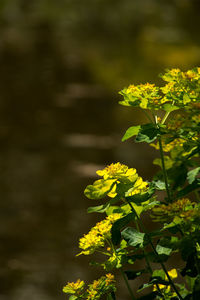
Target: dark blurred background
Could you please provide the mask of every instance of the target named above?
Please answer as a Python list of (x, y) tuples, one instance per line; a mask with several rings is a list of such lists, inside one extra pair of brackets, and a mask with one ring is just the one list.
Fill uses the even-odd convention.
[[(135, 144), (131, 141), (120, 143), (121, 138), (125, 130), (130, 126), (142, 122), (140, 113), (118, 105), (118, 91), (130, 83), (153, 82), (159, 83), (158, 74), (168, 67), (191, 68), (200, 64), (200, 1), (190, 0), (159, 1), (155, 0), (34, 0), (0, 0), (0, 7), (0, 199), (0, 300), (59, 300), (67, 298), (62, 292), (62, 286), (68, 281), (73, 281), (79, 278), (86, 280), (96, 279), (101, 272), (94, 267), (88, 267), (89, 257), (74, 257), (78, 252), (78, 240), (101, 216), (87, 215), (86, 207), (98, 204), (86, 199), (83, 194), (84, 187), (95, 180), (95, 171), (109, 163), (118, 161), (137, 168), (140, 175), (147, 179), (153, 175), (152, 160), (156, 152), (141, 144)], [(122, 288), (118, 295), (118, 299), (129, 299), (122, 282)]]

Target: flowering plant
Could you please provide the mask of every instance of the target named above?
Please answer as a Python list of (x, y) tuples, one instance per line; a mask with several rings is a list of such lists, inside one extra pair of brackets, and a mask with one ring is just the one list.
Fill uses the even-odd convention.
[[(90, 207), (87, 212), (105, 213), (107, 217), (96, 225), (80, 239), (79, 244), (81, 251), (78, 255), (91, 255), (95, 252), (100, 252), (104, 257), (104, 261), (97, 264), (107, 272), (120, 271), (130, 294), (130, 299), (175, 299), (200, 299), (200, 198), (199, 194), (200, 182), (200, 168), (199, 164), (200, 146), (200, 68), (195, 68), (184, 73), (179, 69), (168, 70), (160, 77), (167, 83), (162, 87), (158, 87), (152, 84), (131, 85), (119, 92), (124, 97), (120, 104), (132, 107), (140, 107), (147, 117), (147, 123), (131, 126), (123, 136), (122, 141), (135, 137), (135, 142), (145, 142), (159, 151), (159, 158), (154, 159), (154, 164), (159, 166), (160, 170), (154, 177), (152, 181), (144, 181), (138, 174), (136, 170), (118, 162), (96, 172), (101, 178), (86, 187), (85, 192), (86, 197), (99, 201), (104, 200), (98, 206)], [(70, 295), (70, 300), (89, 299), (93, 300), (104, 299), (115, 300), (116, 283), (114, 277), (110, 272), (85, 288), (85, 283), (79, 279), (76, 283), (70, 282), (63, 288), (64, 292)], [(157, 228), (150, 231), (145, 227), (143, 220), (149, 215), (152, 221), (157, 223)], [(168, 259), (176, 255), (181, 262), (170, 271), (168, 265)], [(133, 286), (134, 279), (144, 275), (147, 280), (136, 290)], [(136, 261), (141, 261), (142, 268), (138, 270), (134, 266)], [(139, 293), (147, 288), (144, 297)]]

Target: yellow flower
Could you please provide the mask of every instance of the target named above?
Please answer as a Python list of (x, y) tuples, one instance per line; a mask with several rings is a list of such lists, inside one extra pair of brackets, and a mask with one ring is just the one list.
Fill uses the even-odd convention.
[[(172, 270), (168, 271), (168, 273), (172, 280), (173, 279), (178, 277), (177, 270), (175, 269), (170, 269)], [(166, 278), (167, 280), (167, 275)]]
[(110, 239), (111, 237), (111, 233), (110, 233), (112, 226), (116, 220), (117, 220), (122, 217), (122, 214), (116, 213), (110, 215), (105, 219), (97, 223), (89, 232), (89, 233), (84, 235), (79, 241), (79, 248), (83, 250), (80, 254), (89, 255), (93, 253), (98, 249), (104, 247), (106, 239)]
[(108, 179), (117, 179), (121, 178), (126, 177), (130, 179), (133, 177), (135, 178), (136, 170), (137, 169), (130, 168), (129, 170), (128, 166), (125, 165), (118, 162), (119, 163), (113, 163), (102, 170), (98, 170), (96, 173), (100, 176), (102, 176), (105, 180)]
[(171, 218), (173, 218), (176, 216), (182, 218), (182, 220), (187, 221), (191, 220), (192, 218), (198, 214), (198, 208), (196, 203), (195, 202), (191, 202), (188, 198), (184, 198), (180, 199), (175, 202), (171, 203), (168, 205), (163, 204), (155, 207), (152, 210), (152, 214), (151, 216), (154, 221), (158, 222), (162, 221), (166, 221)]
[(148, 187), (148, 183), (144, 181), (143, 180), (141, 177), (138, 177), (138, 178), (134, 184), (134, 187), (131, 189), (129, 194), (127, 195), (130, 196), (137, 194), (142, 193), (146, 191), (147, 191)]
[(100, 170), (96, 172), (99, 176), (103, 176), (104, 180), (111, 179), (116, 179), (116, 183), (108, 195), (110, 197), (115, 197), (116, 195), (116, 191), (117, 183), (133, 183), (133, 185), (130, 191), (129, 195), (133, 195), (139, 193), (144, 192), (148, 189), (148, 184), (139, 177), (136, 171), (136, 169), (132, 168), (127, 168), (129, 167), (125, 165), (118, 162), (118, 163), (113, 164), (113, 163), (102, 170)]
[(85, 284), (83, 280), (82, 282), (79, 278), (76, 282), (68, 282), (66, 286), (63, 287), (63, 292), (71, 294), (78, 294), (76, 295), (80, 294), (83, 289)]
[[(163, 151), (165, 152), (169, 152), (175, 148), (180, 147), (182, 147), (184, 142), (186, 142), (182, 139), (180, 138), (176, 138), (178, 139), (174, 139), (172, 142), (168, 143), (165, 143), (165, 141), (163, 138), (163, 142), (164, 142), (162, 146), (163, 146)], [(159, 150), (159, 143), (155, 144), (151, 143), (150, 145), (156, 149), (157, 150)]]
[(106, 285), (109, 286), (111, 284), (115, 283), (114, 277), (115, 276), (109, 273), (107, 274), (106, 275)]
[(93, 283), (88, 286), (87, 293), (87, 300), (97, 300), (101, 298), (104, 295), (112, 291), (115, 291), (116, 289), (114, 285), (115, 283), (114, 276), (111, 274), (106, 274), (106, 276), (103, 276), (97, 280), (94, 280)]

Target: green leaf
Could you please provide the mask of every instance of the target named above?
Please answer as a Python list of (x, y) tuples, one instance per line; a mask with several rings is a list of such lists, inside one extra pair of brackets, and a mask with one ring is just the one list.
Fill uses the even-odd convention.
[[(167, 170), (171, 168), (173, 166), (173, 162), (170, 157), (165, 155), (164, 158), (165, 167)], [(161, 167), (162, 169), (162, 162), (160, 158), (156, 158), (153, 162), (154, 165), (157, 165)]]
[(164, 270), (160, 269), (161, 270), (154, 270), (152, 276), (153, 277), (159, 277), (164, 280), (165, 280), (165, 274)]
[(109, 179), (107, 180), (101, 179), (94, 182), (93, 185), (88, 185), (85, 190), (84, 193), (87, 198), (92, 199), (100, 199), (106, 196), (112, 189), (116, 181), (116, 179)]
[(74, 300), (78, 299), (78, 297), (74, 295), (71, 295), (69, 298), (69, 300)]
[(111, 231), (112, 241), (114, 245), (118, 245), (121, 239), (121, 234), (120, 230), (131, 221), (133, 221), (135, 218), (135, 214), (133, 213), (131, 213), (127, 215), (126, 216), (121, 218), (114, 222), (113, 227), (112, 225)]
[(149, 189), (148, 192), (141, 194), (136, 194), (132, 196), (129, 196), (125, 197), (128, 202), (133, 202), (137, 204), (140, 204), (147, 201), (147, 200), (151, 198), (154, 193), (155, 190), (152, 188), (153, 189)]
[(145, 233), (138, 232), (136, 229), (129, 227), (128, 227), (122, 231), (122, 237), (127, 241), (128, 245), (135, 247), (137, 246), (142, 247), (144, 246), (144, 243)]
[(190, 185), (191, 184), (195, 181), (195, 179), (196, 177), (200, 171), (200, 167), (198, 167), (192, 170), (187, 173), (187, 179)]
[(164, 255), (169, 256), (171, 254), (172, 250), (171, 248), (164, 247), (158, 244), (156, 247), (156, 250), (159, 255)]
[(160, 131), (156, 126), (155, 124), (150, 123), (148, 124), (141, 125), (140, 131), (139, 132), (135, 140), (135, 142), (145, 142), (150, 143), (154, 141), (160, 133)]
[[(147, 288), (151, 287), (153, 284), (154, 283), (144, 283), (146, 284), (142, 284), (137, 291), (138, 292), (140, 292)], [(153, 299), (155, 299), (154, 297)], [(140, 299), (141, 299), (141, 298), (140, 297)]]
[(152, 182), (157, 190), (165, 190), (166, 189), (165, 182), (164, 182), (160, 180), (156, 180), (158, 181), (154, 181)]
[(179, 109), (180, 108), (176, 106), (168, 103), (167, 103), (163, 105), (163, 109), (167, 112), (171, 112)]
[(127, 130), (124, 135), (122, 139), (122, 141), (124, 141), (138, 134), (139, 131), (141, 127), (140, 125), (136, 125), (138, 126), (133, 126), (127, 129)]
[(164, 224), (162, 231), (163, 230), (175, 227), (178, 225), (182, 223), (182, 219), (177, 216), (175, 216), (172, 222), (168, 224)]

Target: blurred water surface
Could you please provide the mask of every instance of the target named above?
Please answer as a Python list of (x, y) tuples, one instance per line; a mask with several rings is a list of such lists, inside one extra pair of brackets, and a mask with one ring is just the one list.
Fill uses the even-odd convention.
[[(84, 187), (95, 179), (95, 171), (109, 163), (119, 161), (137, 168), (139, 173), (146, 179), (153, 175), (152, 159), (155, 154), (154, 150), (131, 141), (121, 144), (120, 139), (127, 126), (140, 123), (143, 118), (138, 110), (134, 112), (117, 104), (119, 98), (117, 91), (132, 82), (159, 82), (158, 74), (168, 67), (190, 68), (200, 64), (200, 49), (199, 22), (200, 2), (188, 0), (171, 1), (141, 0), (135, 1), (73, 0), (51, 1), (1, 0), (0, 7), (0, 178), (0, 220), (0, 300), (39, 300), (64, 299), (62, 288), (66, 281), (72, 281), (78, 278), (89, 280), (97, 278), (101, 271), (92, 267), (88, 268), (88, 257), (74, 257), (78, 252), (78, 238), (86, 232), (102, 216), (86, 215), (86, 208), (94, 204), (83, 196)], [(121, 299), (129, 299), (123, 288), (117, 296)]]

